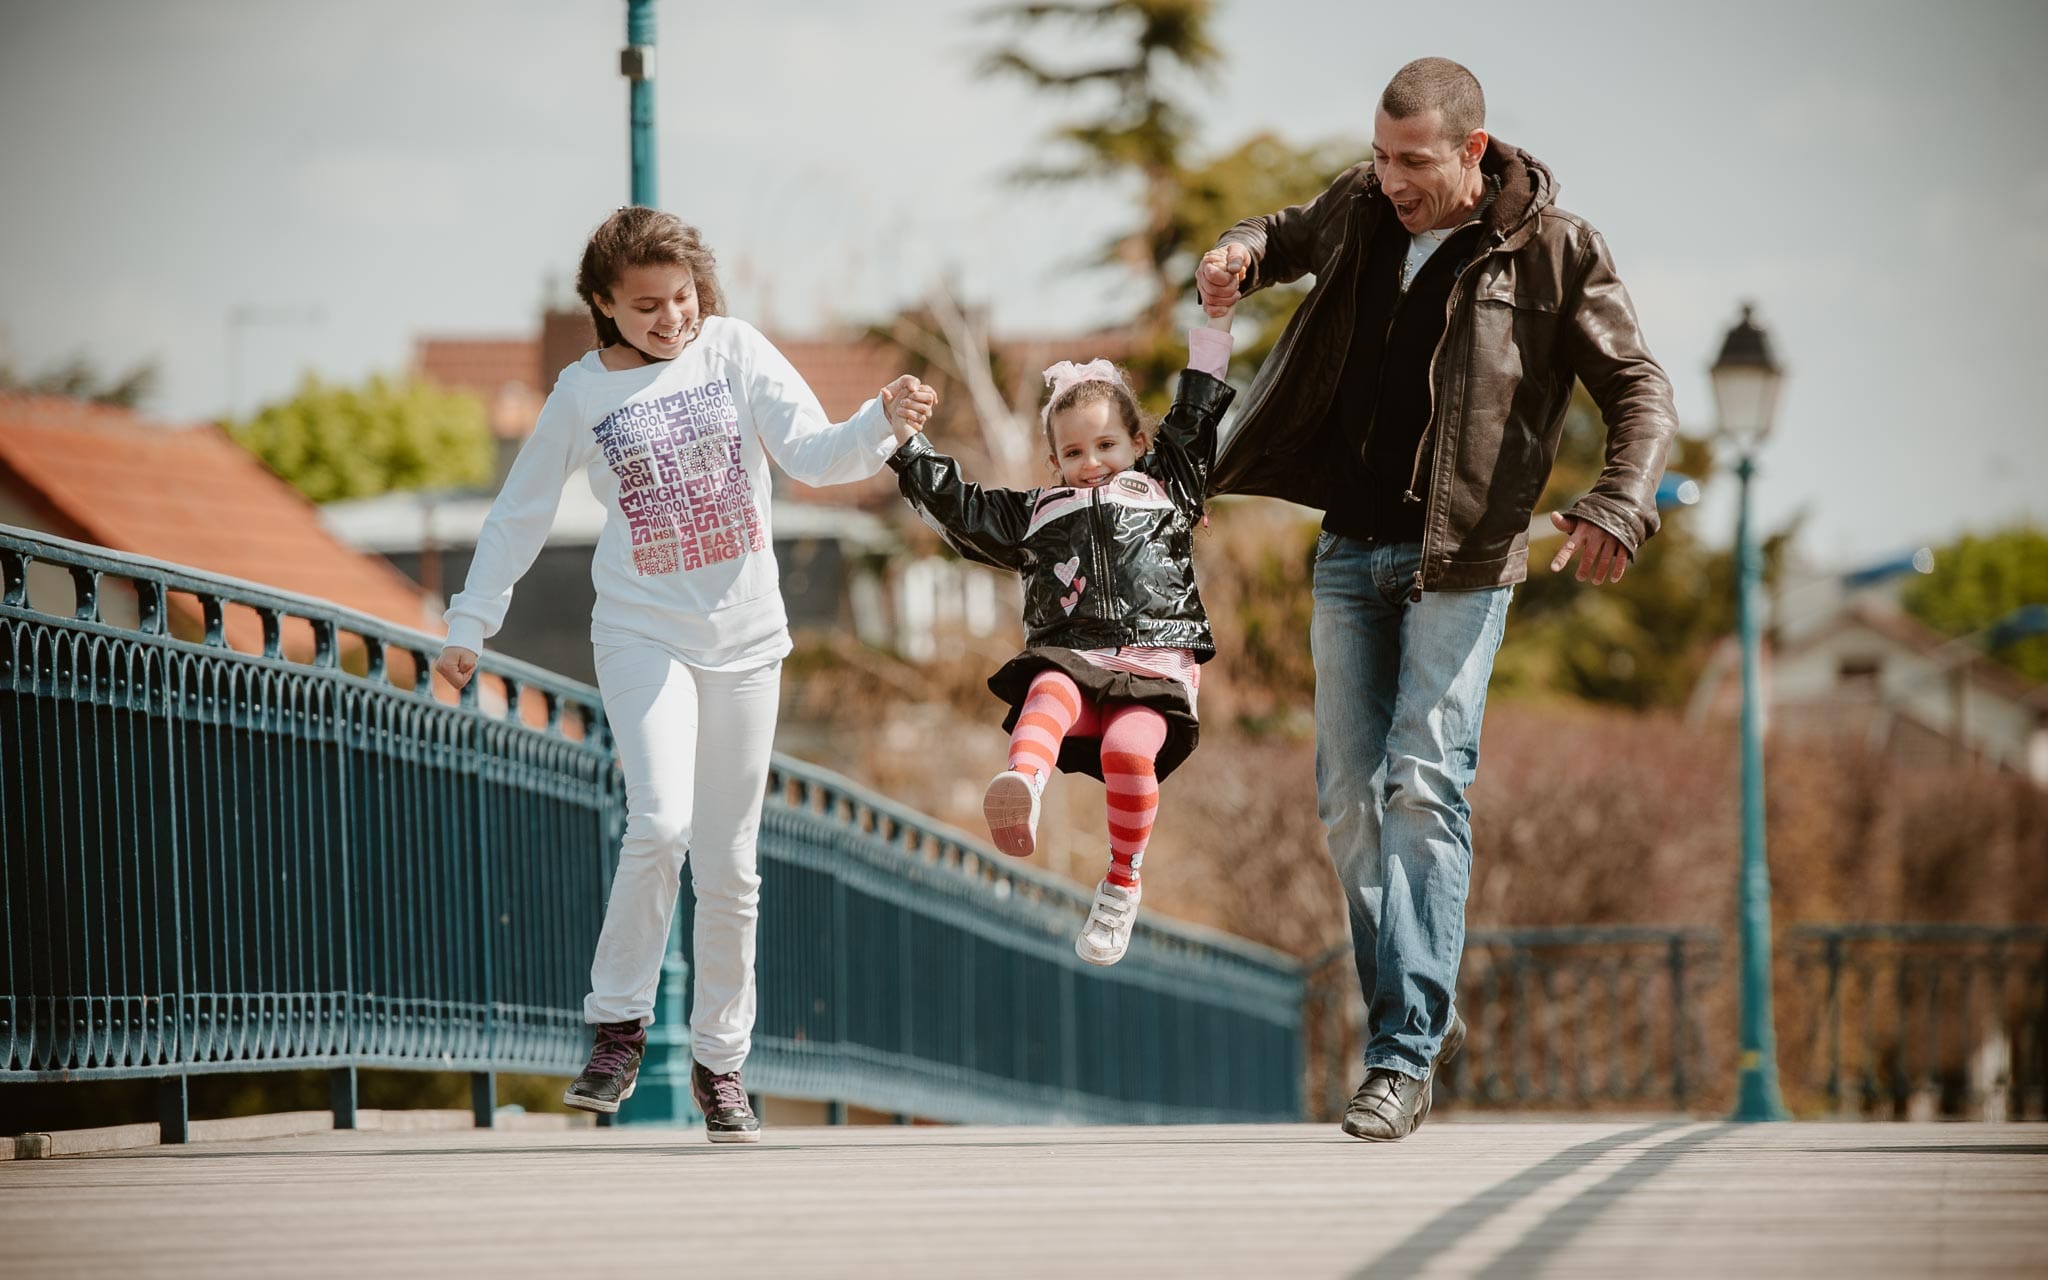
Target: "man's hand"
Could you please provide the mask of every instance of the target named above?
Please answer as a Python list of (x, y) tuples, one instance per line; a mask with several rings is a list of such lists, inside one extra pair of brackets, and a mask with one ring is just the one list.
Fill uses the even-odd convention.
[(1244, 246), (1233, 243), (1214, 248), (1203, 256), (1196, 273), (1196, 283), (1204, 311), (1212, 317), (1224, 315), (1239, 299), (1241, 282), (1250, 265), (1249, 253)]
[(477, 667), (479, 654), (465, 647), (450, 645), (441, 651), (432, 669), (459, 692), (469, 681)]
[(879, 392), (886, 416), (899, 443), (907, 441), (911, 435), (921, 431), (936, 407), (937, 395), (935, 390), (907, 374), (898, 377)]
[(1560, 572), (1567, 567), (1575, 552), (1583, 551), (1576, 577), (1579, 581), (1586, 581), (1590, 572), (1593, 585), (1600, 585), (1610, 580), (1619, 583), (1630, 561), (1630, 554), (1618, 538), (1593, 523), (1554, 512), (1549, 515), (1553, 525), (1567, 537), (1549, 566), (1552, 572)]

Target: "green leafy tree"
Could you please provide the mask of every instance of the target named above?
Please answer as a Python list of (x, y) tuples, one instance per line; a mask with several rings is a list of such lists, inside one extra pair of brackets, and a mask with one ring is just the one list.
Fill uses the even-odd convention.
[[(1139, 279), (1143, 297), (1133, 322), (1134, 348), (1126, 362), (1160, 408), (1164, 387), (1186, 354), (1174, 317), (1190, 287), (1196, 261), (1222, 231), (1239, 218), (1296, 203), (1320, 191), (1334, 174), (1363, 154), (1362, 143), (1333, 143), (1301, 150), (1266, 132), (1206, 160), (1195, 155), (1193, 119), (1175, 95), (1176, 85), (1196, 82), (1219, 66), (1222, 56), (1211, 35), (1212, 0), (1108, 0), (1095, 4), (1015, 4), (992, 10), (988, 16), (1029, 33), (1055, 26), (1108, 40), (1110, 51), (1071, 67), (1053, 65), (1013, 44), (989, 54), (983, 69), (1017, 76), (1050, 93), (1069, 94), (1108, 90), (1108, 100), (1091, 116), (1062, 125), (1051, 136), (1060, 156), (1019, 170), (1020, 180), (1042, 182), (1126, 182), (1136, 187), (1139, 217), (1093, 256), (1096, 265), (1122, 267)], [(1239, 371), (1249, 373), (1269, 349), (1304, 290), (1276, 288), (1250, 298), (1234, 323)]]
[[(2019, 525), (1985, 536), (1970, 535), (1936, 552), (1935, 572), (1913, 583), (1902, 596), (1905, 609), (1935, 629), (1955, 637), (1983, 632), (2020, 608), (2048, 604), (2048, 530), (2032, 525)], [(2016, 636), (1989, 650), (1992, 656), (2034, 682), (2048, 682), (2048, 635)], [(1986, 642), (1996, 642), (1998, 636), (1984, 636)]]
[[(1531, 545), (1529, 579), (1517, 589), (1507, 640), (1496, 662), (1495, 689), (1510, 696), (1551, 696), (1614, 703), (1636, 708), (1682, 706), (1715, 644), (1735, 630), (1732, 550), (1703, 542), (1690, 508), (1663, 511), (1660, 532), (1646, 543), (1619, 587), (1592, 588), (1575, 580), (1576, 563), (1562, 574), (1551, 574), (1547, 565), (1558, 544), (1544, 526)], [(1604, 460), (1606, 429), (1597, 407), (1581, 385), (1568, 411), (1553, 472), (1535, 510), (1538, 520), (1565, 508), (1594, 484)], [(1714, 451), (1707, 441), (1681, 435), (1674, 443), (1668, 470), (1704, 480), (1714, 473)], [(1766, 534), (1762, 546), (1766, 583), (1774, 580), (1797, 525)]]
[[(1308, 200), (1326, 188), (1335, 175), (1357, 162), (1369, 147), (1362, 141), (1344, 138), (1297, 148), (1272, 133), (1261, 133), (1181, 174), (1176, 202), (1175, 240), (1170, 257), (1176, 293), (1189, 289), (1198, 260), (1221, 233), (1241, 218), (1270, 212)], [(1308, 292), (1307, 279), (1291, 285), (1264, 289), (1240, 302), (1233, 320), (1233, 370), (1249, 378), (1271, 351), (1285, 325)], [(1170, 331), (1157, 336), (1171, 347), (1173, 359), (1182, 356), (1182, 336)]]
[(1051, 24), (1092, 32), (1108, 30), (1129, 34), (1129, 45), (1109, 60), (1072, 67), (1051, 66), (1016, 44), (1000, 48), (986, 57), (984, 71), (1018, 76), (1041, 89), (1062, 94), (1108, 89), (1111, 101), (1097, 117), (1060, 126), (1052, 135), (1067, 151), (1059, 161), (1026, 167), (1018, 176), (1027, 180), (1060, 182), (1134, 178), (1140, 189), (1140, 220), (1108, 246), (1103, 259), (1124, 264), (1150, 281), (1150, 295), (1141, 323), (1147, 330), (1168, 328), (1183, 281), (1171, 270), (1183, 231), (1175, 225), (1185, 158), (1193, 136), (1193, 121), (1168, 88), (1175, 74), (1210, 72), (1222, 57), (1208, 32), (1214, 5), (1210, 0), (1107, 0), (1101, 3), (1024, 3), (990, 10), (988, 18), (1033, 30)]
[(316, 503), (367, 497), (394, 491), (456, 488), (479, 485), (489, 478), (493, 448), (483, 404), (472, 394), (447, 390), (418, 379), (394, 380), (375, 376), (360, 388), (332, 386), (309, 376), (292, 399), (267, 407), (246, 421), (226, 424), (229, 435)]

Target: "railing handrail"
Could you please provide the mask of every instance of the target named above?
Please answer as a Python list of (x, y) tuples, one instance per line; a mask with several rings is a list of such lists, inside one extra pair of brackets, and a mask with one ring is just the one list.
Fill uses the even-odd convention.
[(1793, 938), (1800, 941), (1982, 942), (2048, 942), (2048, 925), (2016, 924), (1927, 923), (1813, 923), (1796, 925), (1790, 931)]
[[(1673, 942), (1710, 948), (1719, 947), (1720, 933), (1710, 926), (1669, 925), (1591, 925), (1583, 926), (1516, 926), (1467, 929), (1464, 942), (1467, 949), (1479, 947), (1537, 948), (1581, 946), (1646, 945), (1668, 945)], [(1313, 974), (1352, 955), (1353, 945), (1348, 941), (1332, 945), (1302, 965), (1304, 973)]]
[[(826, 796), (841, 796), (853, 806), (852, 825), (860, 826), (861, 810), (886, 817), (899, 828), (933, 838), (942, 849), (952, 848), (975, 861), (977, 879), (1008, 881), (1015, 892), (1020, 886), (1030, 900), (1052, 903), (1086, 913), (1093, 895), (1074, 883), (1001, 854), (987, 843), (879, 793), (833, 770), (777, 753), (770, 777), (782, 776), (798, 779), (806, 785), (824, 788)], [(1303, 968), (1295, 958), (1277, 950), (1203, 925), (1156, 916), (1139, 918), (1134, 928), (1138, 934), (1224, 954), (1256, 966), (1299, 974)]]
[[(173, 563), (0, 523), (0, 576), (5, 578), (0, 605), (25, 606), (25, 584), (15, 582), (7, 553), (29, 556), (69, 570), (80, 569), (146, 581), (167, 590), (220, 597), (224, 602), (342, 626), (347, 631), (411, 652), (429, 661), (444, 643), (443, 637), (334, 602)], [(487, 650), (479, 655), (481, 670), (576, 701), (601, 714), (601, 696), (594, 687), (499, 652)], [(205, 650), (216, 646), (172, 637), (166, 625), (154, 630), (144, 627), (143, 633)], [(432, 684), (423, 670), (416, 691), (432, 698)], [(475, 679), (464, 689), (464, 706), (473, 705)]]

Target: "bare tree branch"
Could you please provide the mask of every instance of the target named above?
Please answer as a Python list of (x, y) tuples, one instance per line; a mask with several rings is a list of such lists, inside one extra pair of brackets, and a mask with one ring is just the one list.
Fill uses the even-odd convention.
[(993, 374), (985, 319), (967, 314), (946, 282), (939, 281), (928, 291), (926, 304), (950, 352), (950, 370), (968, 391), (981, 432), (986, 455), (997, 465), (1005, 482), (1013, 482), (1028, 473), (1035, 434), (1033, 423), (1017, 411), (1012, 400), (1004, 396)]

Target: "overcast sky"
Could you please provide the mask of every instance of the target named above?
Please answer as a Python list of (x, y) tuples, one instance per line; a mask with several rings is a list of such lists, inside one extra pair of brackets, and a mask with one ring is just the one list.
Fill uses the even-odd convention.
[[(1713, 418), (1704, 370), (1743, 298), (1753, 298), (1791, 374), (1759, 492), (1763, 517), (1775, 525), (1804, 510), (1808, 554), (1847, 566), (1908, 545), (2048, 513), (2043, 393), (2048, 300), (2047, 5), (2033, 2), (1608, 4), (1579, 0), (1441, 6), (1236, 0), (1217, 22), (1227, 62), (1195, 106), (1210, 148), (1268, 128), (1296, 142), (1367, 134), (1377, 89), (1408, 58), (1441, 53), (1470, 65), (1487, 89), (1493, 132), (1541, 157), (1561, 178), (1561, 203), (1603, 229), (1690, 427)], [(153, 358), (165, 375), (152, 410), (189, 421), (284, 394), (307, 369), (341, 381), (403, 367), (417, 335), (530, 334), (539, 304), (563, 291), (588, 230), (628, 195), (622, 0), (0, 0), (0, 356), (31, 372), (81, 353), (110, 372)], [(1053, 193), (1004, 185), (1001, 173), (1034, 156), (1061, 107), (975, 75), (980, 0), (659, 3), (660, 202), (699, 224), (720, 256), (735, 312), (791, 335), (883, 313), (948, 271), (1009, 330), (1078, 331), (1129, 309), (1116, 277), (1062, 269), (1125, 218), (1129, 200), (1106, 188)], [(1727, 481), (1710, 484), (1707, 520), (1727, 520)]]

